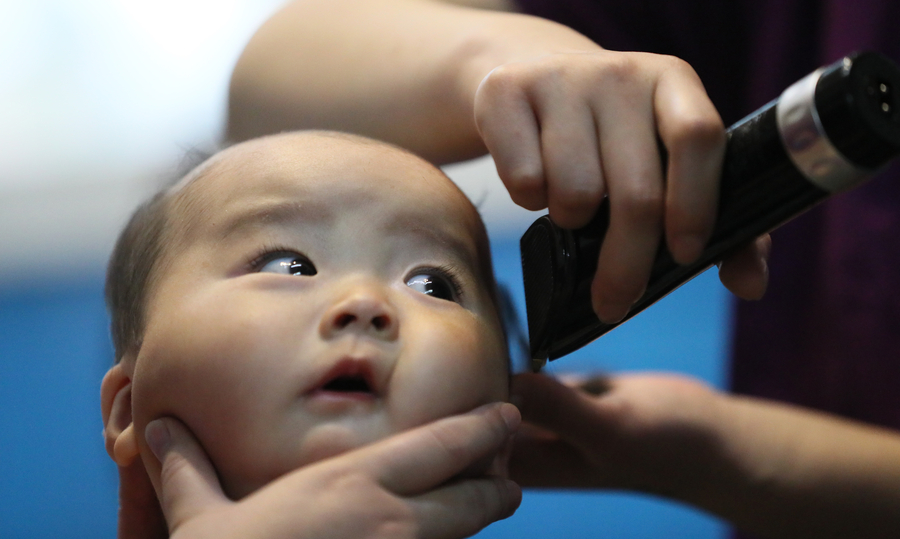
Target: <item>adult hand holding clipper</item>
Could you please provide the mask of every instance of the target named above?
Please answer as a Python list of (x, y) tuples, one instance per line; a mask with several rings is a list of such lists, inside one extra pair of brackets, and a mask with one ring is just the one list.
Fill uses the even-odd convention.
[(551, 360), (572, 352), (627, 320), (742, 245), (788, 221), (828, 197), (859, 184), (900, 153), (900, 69), (884, 56), (872, 52), (850, 56), (814, 72), (785, 90), (782, 96), (728, 129), (728, 140), (721, 179), (718, 218), (713, 234), (701, 256), (691, 264), (678, 265), (663, 246), (657, 254), (646, 291), (621, 321), (610, 324), (601, 322), (593, 312), (590, 291), (600, 249), (609, 219), (609, 205), (605, 200), (588, 226), (575, 231), (562, 230), (544, 216), (534, 223), (524, 235), (521, 242), (531, 353), (536, 369)]

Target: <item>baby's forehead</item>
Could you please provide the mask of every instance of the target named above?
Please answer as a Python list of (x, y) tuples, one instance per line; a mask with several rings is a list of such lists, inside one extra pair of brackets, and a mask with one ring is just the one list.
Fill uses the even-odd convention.
[(478, 213), (465, 196), (440, 170), (414, 155), (389, 145), (360, 137), (336, 133), (307, 132), (278, 135), (255, 140), (232, 147), (218, 154), (199, 167), (173, 188), (172, 225), (189, 237), (192, 232), (240, 213), (246, 213), (245, 221), (268, 221), (281, 212), (290, 212), (292, 205), (300, 207), (307, 218), (326, 217), (331, 209), (363, 205), (377, 199), (381, 213), (416, 216), (412, 222), (419, 226), (454, 227), (465, 233), (481, 253), (486, 247), (486, 238)]

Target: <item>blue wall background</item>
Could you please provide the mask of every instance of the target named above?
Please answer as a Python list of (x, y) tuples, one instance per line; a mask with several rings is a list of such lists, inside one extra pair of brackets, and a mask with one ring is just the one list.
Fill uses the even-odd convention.
[[(45, 283), (0, 284), (0, 422), (0, 537), (7, 539), (64, 538), (115, 538), (117, 476), (115, 467), (103, 449), (99, 403), (99, 382), (113, 359), (102, 298), (102, 276), (98, 274)], [(691, 374), (722, 388), (729, 322), (727, 294), (718, 282), (714, 272), (706, 272), (641, 315), (591, 345), (551, 365), (551, 370), (579, 371), (670, 370)], [(512, 518), (487, 528), (479, 537), (521, 539), (547, 537), (585, 538), (710, 539), (723, 537), (727, 529), (722, 522), (687, 507), (644, 496), (616, 493), (554, 493), (527, 491), (521, 508)], [(520, 313), (524, 313), (517, 240), (500, 238), (493, 245), (498, 278), (512, 288)]]

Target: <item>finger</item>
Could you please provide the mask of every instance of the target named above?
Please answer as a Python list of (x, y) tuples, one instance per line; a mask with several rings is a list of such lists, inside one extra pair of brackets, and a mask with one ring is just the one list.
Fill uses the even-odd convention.
[(556, 380), (569, 387), (576, 388), (584, 392), (595, 396), (603, 394), (608, 392), (612, 389), (614, 380), (606, 375), (594, 373), (595, 374), (585, 373), (562, 373), (555, 376)]
[(597, 132), (592, 110), (584, 101), (574, 99), (570, 92), (555, 87), (556, 79), (550, 79), (534, 90), (536, 107), (539, 118), (541, 138), (541, 151), (547, 188), (547, 203), (550, 215), (554, 222), (564, 228), (576, 228), (586, 225), (594, 214), (603, 197), (605, 189), (600, 165)]
[(167, 525), (154, 490), (141, 459), (135, 459), (132, 464), (126, 467), (119, 467), (119, 502), (118, 531), (117, 536), (121, 539), (164, 539), (169, 537)]
[(481, 479), (472, 479), (453, 483), (412, 499), (410, 503), (416, 514), (416, 519), (420, 526), (418, 536), (438, 539), (452, 539), (471, 536), (490, 524), (511, 516), (520, 505), (522, 497), (521, 489), (515, 482), (499, 477), (489, 477)]
[[(544, 375), (531, 373), (523, 373), (514, 376), (511, 386), (511, 398), (518, 406), (526, 426), (530, 424), (555, 434), (559, 437), (574, 440), (603, 426), (603, 416), (594, 401), (577, 389), (567, 386), (552, 378)], [(545, 434), (534, 438), (546, 438)], [(530, 432), (523, 427), (523, 432)]]
[(523, 487), (554, 488), (576, 488), (588, 486), (594, 486), (585, 475), (585, 470), (589, 467), (584, 463), (582, 454), (570, 444), (556, 437), (540, 436), (531, 436), (521, 432), (516, 436), (515, 444), (509, 463), (510, 477)]
[(503, 477), (508, 477), (508, 469), (510, 456), (513, 448), (513, 443), (516, 436), (510, 436), (497, 455), (494, 456), (491, 460), (483, 475)]
[(726, 140), (724, 126), (695, 72), (683, 61), (671, 58), (671, 67), (662, 74), (656, 88), (654, 102), (659, 135), (667, 151), (668, 163), (665, 208), (665, 225), (668, 249), (678, 263), (690, 263), (700, 255), (713, 230), (718, 202), (719, 181)]
[(763, 297), (768, 283), (768, 259), (771, 246), (771, 239), (768, 234), (759, 238), (735, 252), (720, 264), (719, 275), (721, 282), (733, 293), (742, 299), (755, 300)]
[(515, 431), (521, 419), (518, 409), (507, 403), (484, 406), (470, 413), (443, 419), (400, 434), (354, 452), (353, 457), (356, 461), (352, 465), (366, 470), (381, 483), (384, 488), (399, 495), (419, 494), (449, 480), (475, 462), (501, 450), (504, 444)]
[(618, 99), (595, 99), (603, 172), (610, 203), (610, 221), (598, 260), (598, 268), (592, 286), (592, 299), (595, 312), (604, 322), (615, 322), (622, 318), (645, 289), (662, 234), (664, 189), (653, 116), (649, 98), (633, 90), (621, 88), (609, 93)]
[(493, 158), (499, 175), (515, 203), (529, 210), (539, 210), (547, 207), (547, 197), (540, 143), (540, 129), (524, 87), (524, 75), (513, 66), (504, 66), (494, 70), (486, 76), (476, 92), (474, 108), (476, 126), (482, 139)]
[(145, 437), (150, 448), (161, 464), (160, 483), (160, 503), (170, 530), (175, 530), (191, 518), (211, 508), (229, 502), (222, 490), (215, 471), (204, 451), (187, 428), (181, 422), (171, 418), (162, 418), (150, 422), (145, 429)]

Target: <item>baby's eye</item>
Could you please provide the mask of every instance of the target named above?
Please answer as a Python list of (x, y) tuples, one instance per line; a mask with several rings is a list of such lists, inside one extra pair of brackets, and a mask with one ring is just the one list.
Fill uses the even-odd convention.
[(422, 273), (412, 276), (407, 280), (406, 284), (411, 288), (426, 295), (454, 302), (458, 300), (458, 287), (450, 279), (439, 274), (431, 273)]
[(317, 274), (317, 270), (310, 260), (301, 255), (293, 254), (286, 254), (282, 255), (278, 255), (261, 265), (258, 271), (263, 272), (291, 275), (313, 276)]

